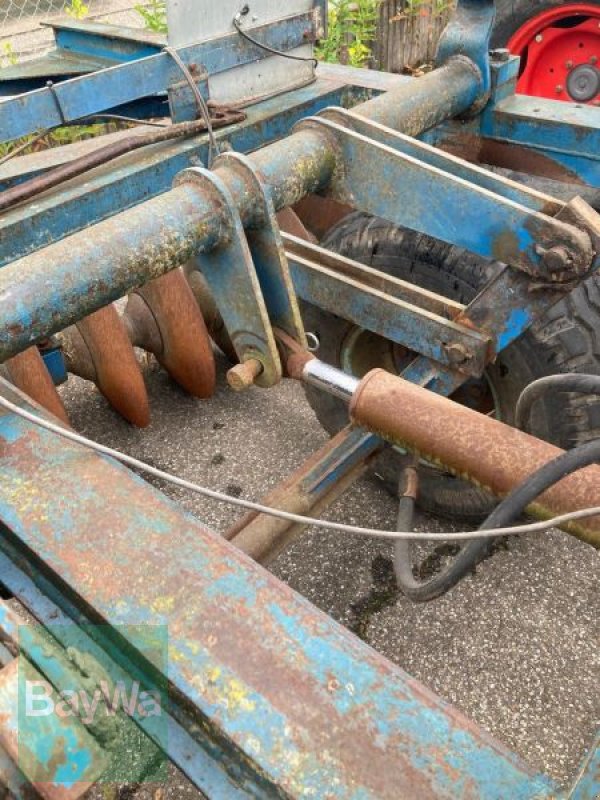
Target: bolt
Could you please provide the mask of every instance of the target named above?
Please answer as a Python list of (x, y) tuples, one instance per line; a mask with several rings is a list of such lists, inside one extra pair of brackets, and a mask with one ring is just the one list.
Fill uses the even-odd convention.
[(540, 246), (536, 246), (535, 251), (541, 258), (542, 264), (545, 272), (551, 276), (565, 271), (571, 268), (573, 263), (571, 255), (566, 247), (561, 245), (557, 245), (548, 249)]
[(590, 63), (594, 65), (595, 64), (598, 62), (598, 57), (594, 55), (590, 57)]
[(562, 93), (564, 88), (562, 85), (558, 84), (555, 88), (555, 92), (558, 94)]
[(571, 70), (572, 69), (574, 65), (572, 60), (568, 60), (565, 65), (567, 70)]
[(498, 48), (490, 51), (490, 57), (494, 60), (501, 62), (505, 62), (509, 60), (511, 54), (509, 50), (505, 48)]
[(537, 43), (541, 43), (543, 40), (543, 36), (542, 34), (538, 34), (537, 36), (536, 34), (535, 40)]
[(461, 366), (472, 360), (473, 356), (471, 352), (469, 352), (465, 346), (459, 343), (452, 343), (450, 344), (443, 344), (443, 349), (447, 357), (450, 364), (454, 366)]
[(231, 368), (227, 373), (227, 381), (229, 385), (234, 391), (239, 392), (243, 391), (251, 387), (263, 370), (262, 362), (255, 358), (251, 358), (246, 361)]

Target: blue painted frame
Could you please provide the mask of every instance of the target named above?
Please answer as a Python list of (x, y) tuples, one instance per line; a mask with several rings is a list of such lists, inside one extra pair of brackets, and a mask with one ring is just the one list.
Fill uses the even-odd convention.
[[(427, 780), (436, 796), (455, 797), (468, 790), (485, 799), (556, 796), (557, 790), (544, 776), (535, 775), (455, 713), (299, 599), (128, 472), (6, 415), (1, 415), (0, 435), (7, 450), (6, 479), (0, 486), (0, 504), (6, 527), (0, 559), (10, 559), (2, 579), (35, 607), (54, 602), (59, 613), (84, 621), (84, 608), (98, 617), (116, 616), (121, 621), (157, 622), (165, 619), (155, 588), (171, 592), (178, 618), (176, 653), (169, 676), (175, 689), (173, 716), (179, 731), (175, 754), (192, 753), (203, 770), (194, 778), (216, 798), (241, 796), (249, 788), (255, 797), (278, 797), (281, 785), (294, 797), (306, 788), (319, 792), (326, 784), (335, 798), (399, 797), (408, 768), (412, 780)], [(422, 176), (444, 162), (444, 185), (462, 190), (467, 205), (498, 189), (489, 210), (507, 211), (499, 228), (515, 227), (518, 235), (529, 234), (534, 214), (549, 212), (549, 202), (464, 165), (453, 172), (448, 161), (408, 141), (395, 140), (395, 150), (384, 127), (380, 132), (386, 143), (364, 145), (362, 133), (343, 133), (322, 121), (319, 125), (355, 172), (333, 176), (338, 196), (403, 223), (394, 194), (371, 189), (365, 169), (377, 159), (397, 173), (398, 163), (411, 164), (413, 184), (422, 195)], [(51, 198), (41, 213), (29, 216), (18, 213), (2, 232), (18, 232), (16, 248), (29, 239), (28, 253), (83, 226), (165, 192), (175, 173), (205, 154), (205, 139), (172, 147), (168, 159), (140, 160), (117, 175), (109, 169), (87, 192)], [(598, 125), (586, 112), (576, 117), (576, 136), (568, 131), (568, 109), (553, 108), (541, 119), (508, 92), (515, 64), (488, 71), (481, 45), (472, 57), (478, 70), (455, 105), (482, 88), (496, 93), (486, 111), (473, 124), (480, 134), (501, 140), (507, 134), (543, 150), (547, 144), (557, 162), (574, 164), (574, 172), (589, 181), (596, 180)], [(244, 670), (251, 655), (263, 676), (276, 659), (302, 657), (301, 690), (308, 691), (301, 706), (317, 716), (324, 707), (357, 733), (356, 718), (365, 719), (364, 765), (366, 788), (358, 790), (343, 748), (339, 748), (340, 765), (325, 762), (289, 697), (283, 714), (276, 680), (257, 689)], [(138, 596), (130, 584), (117, 586), (127, 601), (116, 611), (101, 585), (83, 581), (76, 562), (64, 557), (68, 546), (83, 557), (98, 557), (98, 535), (77, 516), (114, 518), (117, 529), (128, 535), (113, 542), (135, 573), (137, 556), (148, 567), (169, 533), (180, 536), (182, 547), (171, 563), (155, 570), (162, 584)], [(528, 276), (507, 268), (455, 321), (497, 334), (495, 352), (505, 348), (559, 295), (549, 287), (531, 296)], [(278, 138), (297, 119), (344, 95), (344, 83), (314, 86), (296, 95), (283, 114), (276, 109), (285, 99), (263, 105), (249, 123), (221, 133), (248, 149)], [(135, 99), (112, 84), (115, 73), (96, 74), (60, 90), (71, 115), (101, 104)], [(312, 477), (315, 487), (329, 485), (360, 455), (368, 456), (382, 445), (375, 435), (358, 431), (336, 454), (335, 469), (320, 468)], [(464, 381), (464, 375), (423, 355), (410, 366), (404, 376), (447, 395)], [(130, 76), (149, 66), (147, 82), (134, 91), (154, 93), (176, 79), (162, 54), (114, 68)], [(214, 601), (233, 632), (244, 626), (240, 659), (233, 640), (222, 654), (190, 646), (202, 641), (210, 624), (221, 637), (226, 634), (211, 606)], [(182, 239), (208, 206), (190, 190), (185, 225), (163, 197), (161, 225), (178, 225)], [(28, 113), (19, 131), (45, 120), (57, 122), (46, 92), (23, 100)], [(185, 571), (192, 572), (198, 618), (206, 623), (201, 633), (189, 626), (193, 616), (180, 603), (178, 582)], [(369, 749), (374, 735), (376, 745), (398, 756), (397, 786), (375, 771), (377, 753)], [(271, 150), (272, 162), (256, 157), (275, 195), (288, 152)], [(308, 759), (311, 769), (292, 786), (281, 746)], [(127, 642), (99, 642), (122, 667), (141, 644), (132, 638)], [(33, 517), (20, 489), (35, 475), (37, 498), (48, 511), (47, 518)], [(580, 797), (593, 787), (598, 755), (596, 750), (579, 785)], [(460, 242), (489, 256), (484, 236), (462, 231)], [(249, 705), (222, 704), (234, 680)], [(469, 0), (462, 5), (489, 20), (489, 2)], [(225, 63), (205, 49), (216, 69), (240, 63), (229, 52)], [(323, 189), (331, 177), (324, 168), (313, 180), (313, 189)], [(296, 139), (296, 153), (310, 154), (310, 131), (302, 140)], [(198, 688), (197, 676), (214, 675), (214, 686)], [(89, 98), (89, 89), (105, 86), (109, 90), (98, 100)], [(424, 227), (429, 233), (436, 218), (424, 208)], [(261, 637), (248, 652), (252, 623)], [(33, 325), (26, 303), (19, 322)], [(52, 477), (58, 468), (64, 478), (58, 490)], [(129, 507), (113, 502), (126, 491)], [(76, 220), (67, 218), (78, 204), (82, 207)], [(36, 229), (42, 218), (55, 228)], [(423, 157), (417, 169), (412, 161), (417, 151)], [(14, 260), (16, 251), (8, 251), (4, 263)], [(129, 233), (142, 241), (144, 230)], [(285, 662), (286, 678), (295, 665)], [(551, 227), (553, 216), (545, 216), (544, 225)], [(514, 197), (523, 201), (517, 214)]]

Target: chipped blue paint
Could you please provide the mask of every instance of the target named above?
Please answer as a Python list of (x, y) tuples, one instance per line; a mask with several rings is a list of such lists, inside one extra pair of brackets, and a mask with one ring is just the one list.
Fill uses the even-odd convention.
[[(205, 164), (208, 148), (206, 136), (168, 144), (106, 173), (85, 176), (85, 181), (78, 181), (56, 194), (0, 215), (0, 267), (31, 252), (170, 189), (177, 173), (199, 161)], [(241, 123), (216, 132), (217, 140), (229, 142), (238, 152), (249, 152), (288, 134), (293, 125), (307, 115), (313, 114), (328, 105), (341, 101), (344, 90), (343, 84), (326, 80), (259, 104), (247, 110), (248, 119)], [(28, 160), (24, 157), (24, 170)]]
[(3, 414), (0, 417), (0, 436), (5, 442), (13, 443), (18, 440), (22, 433), (14, 417)]
[[(80, 605), (91, 608), (99, 619), (110, 619), (112, 626), (156, 623), (169, 618), (169, 679), (175, 690), (173, 711), (184, 716), (194, 709), (196, 722), (210, 720), (230, 744), (219, 756), (228, 771), (256, 788), (256, 797), (271, 797), (279, 785), (293, 798), (331, 786), (331, 798), (349, 800), (412, 796), (405, 793), (406, 770), (423, 768), (422, 781), (439, 797), (457, 797), (456, 790), (478, 784), (484, 771), (501, 781), (495, 787), (489, 781), (481, 798), (550, 796), (542, 779), (409, 677), (394, 667), (225, 542), (205, 531), (199, 524), (123, 469), (21, 422), (22, 435), (5, 454), (20, 470), (24, 479), (31, 469), (37, 477), (37, 502), (44, 508), (48, 497), (58, 509), (68, 500), (76, 516), (59, 541), (52, 533), (61, 523), (61, 514), (49, 506), (49, 519), (39, 519), (28, 503), (22, 506), (14, 482), (0, 484), (0, 518), (10, 521), (12, 536), (1, 541), (3, 550), (24, 544), (20, 559), (46, 562), (42, 573), (31, 564), (31, 577), (46, 586), (56, 572)], [(166, 561), (158, 544), (165, 534), (150, 528), (138, 512), (150, 509), (171, 526), (170, 558)], [(448, 750), (460, 748), (467, 775), (449, 783), (446, 773)], [(204, 752), (217, 746), (203, 722), (195, 733)], [(354, 753), (346, 751), (350, 741), (359, 742), (366, 752), (358, 774)], [(141, 653), (144, 639), (131, 628), (129, 644)], [(337, 697), (332, 678), (346, 685), (347, 696)], [(90, 576), (84, 565), (91, 556), (99, 569)], [(83, 461), (79, 468), (63, 471), (59, 463)], [(383, 757), (390, 775), (370, 761)], [(52, 463), (64, 478), (57, 484), (52, 478)], [(100, 567), (105, 552), (112, 565), (110, 572)], [(102, 531), (88, 522), (96, 517), (105, 521)], [(455, 738), (455, 732), (465, 728), (467, 739)], [(86, 492), (81, 491), (81, 475), (86, 475)], [(125, 657), (120, 651), (112, 652), (119, 661)]]
[[(182, 81), (181, 71), (169, 54), (159, 53), (56, 84), (54, 94), (44, 88), (0, 102), (0, 142), (15, 139), (42, 129), (58, 126), (65, 121), (72, 121), (163, 92), (171, 85)], [(233, 33), (221, 38), (182, 48), (178, 51), (184, 62), (201, 64), (210, 75), (218, 74), (242, 65), (259, 61), (267, 56), (265, 51)], [(255, 31), (268, 46), (281, 50), (294, 49), (315, 38), (315, 26), (312, 11), (286, 18), (269, 25), (261, 32)]]
[(498, 350), (501, 351), (520, 336), (529, 326), (532, 321), (530, 314), (526, 308), (514, 308), (510, 314), (503, 329), (498, 336)]
[(491, 105), (481, 116), (481, 132), (483, 136), (532, 149), (565, 166), (578, 178), (592, 186), (600, 187), (600, 126), (598, 109), (589, 106), (517, 95), (513, 95), (495, 105)]
[[(349, 129), (326, 116), (300, 123), (299, 130), (320, 130), (335, 138), (342, 153), (343, 168), (335, 172), (328, 191), (338, 201), (449, 243), (457, 245), (479, 255), (534, 272), (541, 267), (542, 258), (535, 248), (535, 243), (546, 240), (553, 228), (552, 218), (517, 203), (502, 194), (495, 194), (451, 172)], [(411, 202), (398, 202), (397, 189), (400, 185)], [(563, 241), (570, 241), (569, 232), (560, 231)], [(378, 181), (372, 180), (372, 174), (379, 175)]]
[(600, 730), (596, 735), (595, 740), (581, 766), (580, 772), (570, 790), (568, 796), (569, 800), (597, 800), (600, 796)]
[[(170, 624), (168, 676), (174, 688), (173, 715), (180, 725), (179, 762), (184, 748), (203, 764), (194, 778), (216, 798), (322, 795), (325, 786), (333, 800), (372, 800), (376, 798), (477, 796), (483, 800), (556, 796), (556, 788), (412, 679), (380, 658), (365, 646), (122, 467), (5, 417), (0, 423), (5, 454), (4, 479), (0, 484), (0, 516), (7, 530), (0, 547), (29, 570), (34, 582), (75, 619), (85, 619), (84, 611), (115, 626)], [(533, 245), (550, 221), (538, 214), (541, 201), (519, 204), (516, 190), (496, 182), (503, 191), (494, 197), (464, 176), (428, 163), (419, 163), (399, 151), (348, 134), (341, 137), (346, 169), (335, 174), (332, 192), (364, 209), (488, 256), (535, 266), (538, 261)], [(147, 279), (148, 272), (125, 265), (120, 273), (113, 263), (125, 252), (154, 243), (159, 254), (162, 236), (170, 230), (179, 245), (204, 223), (211, 229), (193, 240), (197, 251), (216, 245), (218, 221), (208, 199), (180, 189), (88, 233), (70, 253), (68, 241), (52, 264), (34, 260), (39, 269), (28, 296), (17, 294), (22, 281), (31, 280), (31, 261), (7, 274), (2, 312), (11, 335), (20, 324), (23, 346), (61, 321), (65, 324)], [(165, 191), (175, 174), (194, 157), (205, 157), (205, 142), (184, 143), (116, 172), (42, 201), (34, 214), (18, 211), (2, 232), (21, 224), (19, 239), (3, 234), (8, 247), (34, 248)], [(328, 146), (331, 127), (322, 139), (309, 130), (254, 157), (281, 208), (310, 190), (324, 190), (333, 172), (333, 148)], [(497, 353), (515, 339), (554, 300), (548, 291), (529, 296), (529, 279), (508, 268), (464, 311), (470, 325), (498, 333)], [(402, 118), (439, 119), (425, 87), (434, 87), (441, 72), (416, 83), (413, 90), (362, 108), (384, 124), (402, 124)], [(301, 115), (300, 103), (278, 114), (279, 97), (264, 115), (222, 135), (250, 150), (288, 130), (290, 119)], [(115, 628), (97, 638), (123, 670), (158, 671), (142, 635), (130, 627), (126, 636)], [(358, 431), (339, 464), (323, 463), (303, 486), (316, 494), (332, 484), (354, 459), (377, 448), (377, 437)], [(462, 85), (444, 88), (445, 115), (468, 109), (483, 84), (472, 70), (457, 62)], [(465, 378), (422, 356), (411, 367), (413, 378), (448, 394)], [(508, 100), (481, 119), (501, 138), (502, 114), (520, 115)], [(561, 134), (559, 158), (595, 160)], [(305, 90), (304, 103), (316, 107), (340, 86)], [(244, 223), (255, 222), (251, 198), (238, 191), (235, 197)], [(443, 352), (435, 336), (426, 355), (440, 363)], [(289, 166), (319, 161), (308, 177)], [(111, 85), (108, 93), (92, 103), (123, 100)], [(399, 186), (419, 202), (397, 203)], [(528, 119), (510, 123), (519, 137), (530, 123)], [(105, 85), (106, 74), (74, 88)], [(586, 148), (598, 132), (583, 130)], [(486, 53), (479, 47), (480, 68), (487, 69)], [(65, 94), (76, 105), (82, 96)], [(15, 328), (8, 325), (16, 307)], [(41, 295), (48, 307), (35, 306)], [(60, 271), (70, 257), (71, 269)]]

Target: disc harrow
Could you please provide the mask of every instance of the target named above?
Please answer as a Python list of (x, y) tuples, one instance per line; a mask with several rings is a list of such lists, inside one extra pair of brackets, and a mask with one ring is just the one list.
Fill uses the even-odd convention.
[[(144, 768), (168, 758), (209, 798), (326, 798), (334, 800), (593, 798), (599, 789), (597, 747), (566, 791), (262, 569), (313, 523), (343, 534), (421, 543), (432, 536), (411, 531), (422, 462), (483, 487), (502, 502), (481, 530), (442, 534), (456, 543), (453, 562), (434, 587), (417, 583), (406, 543), (396, 546), (398, 583), (417, 602), (450, 590), (476, 563), (496, 535), (530, 531), (493, 526), (527, 510), (546, 529), (553, 523), (595, 548), (600, 545), (600, 471), (594, 442), (566, 454), (562, 449), (455, 400), (553, 307), (593, 276), (600, 265), (600, 219), (589, 199), (600, 184), (600, 122), (596, 108), (518, 96), (519, 61), (506, 50), (488, 51), (494, 16), (494, 0), (461, 0), (440, 42), (434, 70), (417, 79), (315, 63), (313, 45), (325, 35), (325, 3), (293, 0), (282, 17), (279, 4), (258, 0), (232, 12), (227, 3), (217, 4), (179, 0), (168, 3), (169, 40), (78, 21), (55, 26), (57, 52), (7, 76), (0, 111), (0, 141), (9, 141), (104, 114), (168, 125), (139, 146), (126, 131), (98, 152), (88, 143), (5, 161), (0, 171), (0, 448), (3, 476), (0, 486), (0, 586), (14, 601), (0, 606), (0, 779), (16, 797), (77, 798), (103, 776), (116, 784), (116, 760), (141, 736)], [(199, 486), (74, 432), (56, 386), (70, 373), (93, 383), (119, 415), (142, 429), (152, 420), (141, 353), (150, 354), (183, 390), (201, 402), (214, 396), (217, 345), (229, 359), (227, 382), (234, 391), (267, 391), (289, 378), (343, 405), (347, 425), (259, 503)], [(355, 209), (494, 262), (492, 277), (473, 299), (463, 303), (321, 247), (326, 228)], [(399, 531), (373, 530), (317, 518), (390, 447), (401, 455)], [(340, 319), (403, 352), (399, 374), (377, 368), (360, 375), (321, 360), (319, 331), (305, 331), (306, 307)], [(218, 536), (140, 477), (139, 473), (245, 509), (238, 522)], [(68, 700), (72, 714), (30, 714), (32, 685), (46, 710)], [(510, 155), (524, 162), (531, 170), (523, 181), (505, 174)], [(83, 712), (90, 695), (111, 720), (105, 727)], [(49, 58), (63, 79), (47, 84)], [(130, 702), (119, 708), (124, 686), (131, 688)], [(20, 626), (22, 612), (39, 624)]]

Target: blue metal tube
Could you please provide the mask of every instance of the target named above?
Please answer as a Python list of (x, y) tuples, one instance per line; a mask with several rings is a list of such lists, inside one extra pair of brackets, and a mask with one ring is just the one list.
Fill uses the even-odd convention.
[(412, 82), (400, 87), (392, 93), (380, 96), (353, 109), (354, 113), (408, 135), (416, 136), (446, 120), (465, 112), (475, 104), (482, 94), (484, 86), (483, 77), (474, 63), (467, 58), (456, 56), (440, 67)]
[(219, 237), (220, 217), (219, 211), (207, 196), (199, 192), (191, 185), (184, 185), (66, 239), (13, 263), (2, 271), (0, 283), (1, 328), (0, 360), (4, 361), (12, 353), (20, 352), (44, 337), (44, 332), (57, 332), (125, 295), (130, 289), (144, 284), (176, 267), (204, 249), (214, 246)]
[[(125, 294), (130, 290), (186, 262), (192, 255), (207, 251), (218, 243), (222, 230), (218, 205), (207, 193), (192, 185), (183, 185), (30, 255), (12, 263), (0, 272), (0, 362), (5, 360), (45, 337), (64, 328)], [(358, 107), (359, 114), (405, 131), (419, 132), (449, 116), (466, 111), (478, 96), (482, 76), (468, 59), (456, 58), (426, 77)], [(256, 152), (251, 159), (270, 190), (277, 209), (293, 204), (308, 193), (326, 187), (339, 163), (335, 140), (325, 131), (303, 130)], [(251, 225), (258, 210), (254, 195), (231, 169), (219, 169), (220, 176), (228, 185), (244, 225)]]

